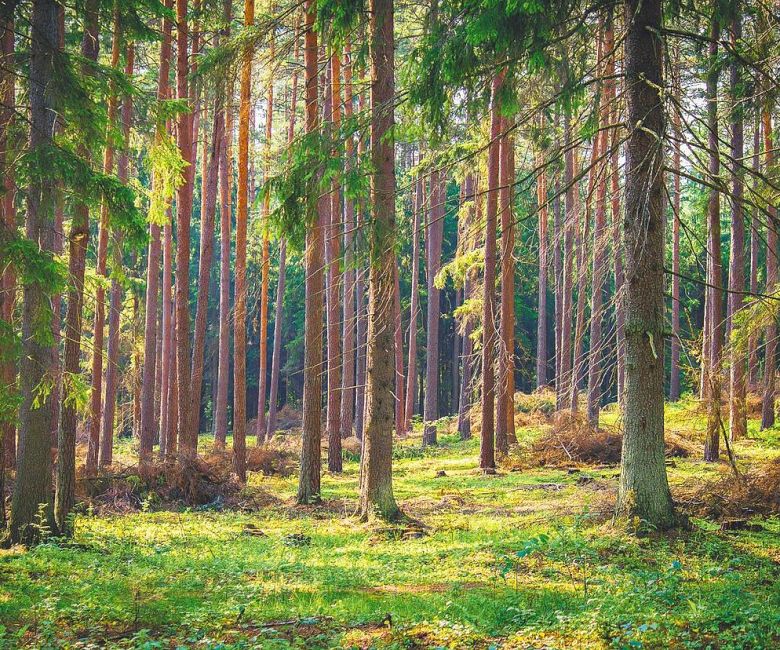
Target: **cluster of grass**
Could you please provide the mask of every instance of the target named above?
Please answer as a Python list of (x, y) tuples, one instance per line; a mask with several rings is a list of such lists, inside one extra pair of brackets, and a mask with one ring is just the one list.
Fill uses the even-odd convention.
[[(79, 515), (73, 541), (52, 540), (32, 550), (15, 549), (0, 553), (0, 648), (288, 648), (771, 648), (780, 646), (780, 519), (764, 519), (757, 530), (722, 533), (715, 522), (694, 519), (692, 530), (671, 535), (633, 536), (611, 524), (603, 509), (614, 492), (617, 471), (543, 468), (485, 476), (477, 472), (478, 440), (460, 441), (443, 422), (439, 447), (421, 451), (417, 435), (398, 442), (394, 456), (395, 491), (406, 513), (426, 524), (422, 537), (399, 530), (358, 524), (353, 516), (358, 477), (358, 463), (349, 461), (342, 476), (323, 476), (323, 506), (295, 507), (296, 476), (251, 476), (246, 490), (263, 489), (278, 497), (276, 504), (253, 512), (194, 510), (143, 512), (110, 516)], [(693, 458), (680, 460), (670, 470), (673, 485), (706, 478), (718, 471)], [(738, 445), (739, 455), (774, 455), (779, 445), (776, 431)], [(695, 420), (692, 404), (670, 414), (670, 423)]]

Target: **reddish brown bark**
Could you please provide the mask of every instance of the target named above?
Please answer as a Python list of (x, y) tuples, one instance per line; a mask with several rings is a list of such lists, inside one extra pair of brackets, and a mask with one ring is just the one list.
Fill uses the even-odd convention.
[[(113, 438), (117, 396), (120, 334), (120, 318), (122, 307), (122, 287), (116, 275), (122, 268), (122, 240), (121, 231), (114, 230), (113, 235), (113, 256), (114, 275), (112, 279), (109, 306), (107, 365), (105, 373), (105, 392), (101, 426), (101, 436), (99, 465), (103, 467), (111, 464), (113, 460)], [(121, 112), (121, 120), (123, 140), (117, 163), (117, 175), (120, 182), (126, 184), (128, 180), (129, 154), (128, 154), (130, 130), (132, 118), (132, 95), (125, 95)], [(133, 42), (127, 44), (125, 74), (131, 78), (133, 74), (135, 52)]]
[(494, 438), (495, 428), (494, 415), (495, 393), (495, 370), (494, 365), (496, 348), (499, 343), (495, 325), (496, 236), (499, 184), (501, 118), (498, 94), (502, 85), (503, 75), (498, 75), (493, 79), (491, 99), (491, 120), (490, 141), (488, 151), (488, 178), (485, 232), (483, 312), (482, 379), (482, 413), (480, 459), (480, 468), (484, 471), (495, 471), (495, 445)]
[(680, 72), (678, 68), (674, 82), (675, 104), (673, 110), (674, 140), (673, 151), (673, 163), (675, 171), (673, 180), (674, 184), (673, 208), (672, 259), (672, 316), (671, 363), (669, 397), (670, 401), (679, 401), (681, 390), (680, 375), (680, 232), (681, 182), (680, 172), (681, 168), (681, 147), (682, 129), (679, 103), (681, 91), (679, 80)]
[[(761, 426), (762, 430), (773, 426), (775, 421), (775, 385), (777, 337), (777, 324), (773, 321), (765, 329), (765, 355)], [(776, 205), (771, 204), (768, 208), (769, 221), (767, 230), (766, 271), (766, 289), (768, 293), (774, 291), (778, 280), (778, 226)], [(773, 127), (770, 105), (764, 105), (762, 112), (762, 127), (764, 142), (764, 154), (765, 168), (770, 171), (774, 163)]]
[(437, 443), (436, 421), (438, 416), (440, 300), (440, 291), (435, 285), (435, 278), (440, 268), (441, 261), (445, 197), (442, 192), (442, 172), (435, 170), (430, 175), (430, 192), (429, 219), (426, 237), (427, 267), (427, 331), (426, 354), (426, 372), (423, 414), (423, 445), (433, 445)]
[[(98, 466), (102, 409), (102, 394), (105, 314), (105, 290), (104, 283), (107, 278), (107, 260), (109, 229), (108, 204), (104, 201), (101, 207), (97, 249), (96, 274), (101, 278), (96, 290), (94, 324), (93, 329), (91, 391), (88, 448), (86, 462), (86, 470), (88, 475), (94, 474)], [(120, 22), (118, 5), (114, 5), (114, 15), (111, 60), (111, 67), (116, 69), (119, 63), (120, 47)], [(112, 139), (108, 137), (104, 151), (103, 170), (105, 174), (112, 174), (114, 165), (114, 149)], [(114, 128), (118, 101), (113, 85), (109, 94), (107, 112), (107, 121), (110, 129)]]
[[(176, 327), (175, 346), (176, 352), (178, 403), (177, 413), (170, 416), (177, 418), (179, 453), (182, 461), (187, 462), (197, 454), (198, 433), (190, 428), (191, 390), (191, 371), (189, 294), (190, 231), (193, 199), (195, 160), (192, 138), (193, 130), (192, 113), (179, 113), (177, 120), (177, 143), (182, 159), (188, 166), (184, 174), (184, 181), (177, 191), (176, 238), (176, 289), (175, 293)], [(177, 55), (176, 70), (177, 98), (190, 103), (192, 99), (188, 82), (189, 62), (187, 10), (188, 0), (176, 0), (177, 40)]]
[(171, 399), (172, 391), (172, 386), (175, 382), (175, 369), (173, 345), (172, 288), (173, 242), (170, 208), (167, 212), (167, 219), (163, 228), (163, 262), (162, 285), (162, 318), (161, 387), (160, 442), (159, 452), (162, 459), (170, 458), (175, 453), (175, 449), (169, 445), (169, 441), (175, 439), (175, 412), (171, 411), (172, 403)]
[(559, 370), (556, 382), (556, 401), (558, 411), (570, 404), (571, 390), (573, 381), (571, 352), (572, 312), (573, 238), (575, 225), (577, 220), (578, 206), (575, 189), (575, 144), (572, 140), (572, 131), (571, 116), (567, 113), (564, 117), (564, 143), (565, 149), (564, 160), (565, 216), (560, 224), (561, 230), (558, 236), (563, 238), (561, 269), (562, 280), (561, 282), (559, 352)]
[[(304, 381), (301, 465), (297, 498), (298, 504), (320, 501), (322, 410), (322, 378), (323, 301), (324, 224), (320, 218), (325, 199), (319, 198), (317, 208), (319, 214), (310, 214), (306, 237), (305, 265), (306, 275), (305, 287), (306, 293), (304, 347)], [(318, 129), (317, 56), (317, 37), (314, 28), (316, 17), (316, 0), (306, 0), (304, 34), (306, 133), (313, 133)]]
[[(760, 222), (757, 208), (753, 207), (749, 212), (750, 224), (750, 263), (749, 290), (752, 295), (758, 294), (758, 276), (760, 235), (758, 230)], [(748, 384), (750, 392), (758, 390), (759, 378), (759, 336), (753, 333), (749, 338), (748, 345)], [(752, 170), (756, 185), (759, 181), (758, 177), (760, 170), (761, 126), (761, 111), (756, 111), (753, 134)]]
[[(234, 333), (234, 374), (233, 453), (234, 469), (240, 481), (246, 482), (246, 319), (247, 315), (246, 300), (247, 293), (246, 278), (246, 255), (248, 210), (250, 98), (251, 94), (252, 52), (248, 50), (244, 55), (241, 67), (238, 139), (237, 180), (238, 192), (236, 222), (235, 284), (234, 295), (235, 308)], [(245, 0), (244, 11), (244, 21), (246, 26), (252, 26), (254, 22), (254, 0)]]
[(499, 208), (501, 227), (501, 258), (500, 262), (501, 276), (501, 304), (499, 332), (497, 408), (496, 409), (496, 451), (501, 455), (507, 455), (510, 444), (516, 442), (514, 422), (514, 370), (515, 362), (514, 347), (515, 343), (514, 334), (515, 324), (514, 273), (515, 269), (514, 252), (515, 237), (514, 216), (512, 205), (512, 185), (514, 180), (513, 137), (508, 133), (509, 123), (505, 118), (502, 122), (503, 134), (500, 141), (500, 150), (499, 154), (500, 174)]
[[(158, 303), (161, 248), (160, 225), (156, 223), (150, 223), (150, 240), (147, 261), (147, 280), (145, 304), (144, 362), (142, 374), (141, 403), (141, 431), (139, 449), (139, 456), (142, 463), (148, 462), (151, 458), (155, 437), (158, 433), (159, 421), (155, 413), (156, 388), (161, 389), (160, 382), (156, 378), (161, 372), (162, 361), (158, 365), (156, 349), (161, 349), (162, 331), (158, 331)], [(162, 27), (163, 35), (161, 46), (157, 94), (158, 101), (165, 99), (168, 93), (170, 67), (172, 22), (164, 18)], [(157, 143), (161, 140), (163, 133), (163, 125), (159, 125), (156, 136)], [(166, 8), (172, 7), (172, 0), (166, 0)]]
[[(342, 364), (340, 310), (339, 311), (341, 278), (340, 267), (340, 242), (342, 226), (341, 199), (338, 181), (334, 179), (330, 189), (330, 219), (326, 233), (326, 264), (328, 271), (326, 301), (327, 349), (327, 423), (328, 445), (328, 469), (332, 472), (342, 472), (341, 431), (340, 421), (341, 403), (341, 368)], [(334, 133), (338, 132), (340, 125), (341, 108), (340, 69), (340, 53), (336, 50), (330, 57), (330, 116)]]
[(419, 175), (415, 182), (415, 190), (413, 200), (412, 252), (411, 277), (411, 297), (408, 348), (407, 379), (405, 398), (404, 428), (403, 433), (410, 433), (412, 428), (412, 419), (417, 388), (416, 384), (417, 374), (417, 335), (419, 312), (419, 268), (420, 246), (420, 219), (424, 209), (423, 200), (423, 181)]

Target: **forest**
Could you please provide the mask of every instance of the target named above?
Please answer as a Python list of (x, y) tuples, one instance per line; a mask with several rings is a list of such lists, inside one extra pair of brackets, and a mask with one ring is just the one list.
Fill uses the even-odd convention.
[(767, 649), (780, 647), (780, 427), (778, 397), (780, 141), (780, 6), (766, 0), (2, 0), (0, 21), (0, 648), (244, 649), (263, 648)]

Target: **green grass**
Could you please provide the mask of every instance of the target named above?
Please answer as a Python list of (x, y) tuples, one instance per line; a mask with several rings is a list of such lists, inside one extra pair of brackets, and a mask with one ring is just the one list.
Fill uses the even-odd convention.
[[(420, 451), (418, 436), (398, 442), (395, 452), (395, 490), (404, 511), (426, 525), (424, 537), (403, 537), (400, 531), (359, 524), (353, 517), (358, 476), (358, 464), (349, 461), (342, 476), (324, 475), (322, 507), (293, 506), (297, 478), (251, 476), (247, 492), (261, 488), (279, 498), (275, 505), (256, 512), (165, 511), (106, 516), (78, 516), (74, 543), (51, 542), (29, 551), (17, 549), (0, 553), (0, 647), (213, 648), (447, 647), (458, 648), (771, 648), (780, 645), (780, 520), (763, 520), (763, 532), (720, 533), (715, 523), (696, 519), (690, 532), (636, 538), (613, 526), (606, 515), (618, 474), (612, 468), (569, 474), (563, 469), (537, 469), (485, 477), (477, 472), (478, 441), (458, 441), (443, 422), (439, 448)], [(695, 459), (683, 459), (670, 471), (673, 487), (713, 477), (720, 471)], [(778, 454), (778, 431), (771, 431), (736, 447), (742, 461)], [(669, 426), (700, 426), (692, 403), (669, 407)], [(578, 485), (583, 473), (595, 481)], [(264, 536), (247, 534), (249, 525)], [(390, 613), (393, 627), (382, 624)]]

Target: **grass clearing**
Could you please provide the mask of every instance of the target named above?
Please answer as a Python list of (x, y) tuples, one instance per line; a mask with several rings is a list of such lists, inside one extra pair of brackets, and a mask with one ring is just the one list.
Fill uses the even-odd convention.
[[(360, 524), (353, 518), (359, 464), (349, 460), (341, 476), (323, 475), (323, 506), (295, 507), (296, 476), (251, 474), (247, 494), (257, 489), (275, 496), (272, 505), (250, 512), (189, 509), (77, 516), (75, 539), (69, 544), (54, 540), (35, 549), (0, 551), (0, 648), (372, 648), (772, 648), (780, 645), (780, 519), (766, 517), (755, 530), (721, 532), (716, 522), (694, 518), (691, 531), (664, 536), (635, 537), (610, 524), (609, 512), (617, 482), (616, 467), (534, 468), (485, 476), (477, 472), (478, 440), (460, 441), (443, 421), (439, 447), (422, 451), (418, 435), (399, 441), (395, 451), (395, 492), (406, 513), (426, 524), (424, 534)], [(707, 465), (695, 457), (676, 460), (669, 470), (673, 491), (717, 478), (727, 467)], [(780, 455), (778, 431), (759, 434), (751, 422), (752, 439), (736, 445), (741, 466)], [(669, 428), (697, 429), (699, 424), (693, 402), (668, 407)], [(523, 437), (533, 438), (530, 426)]]

